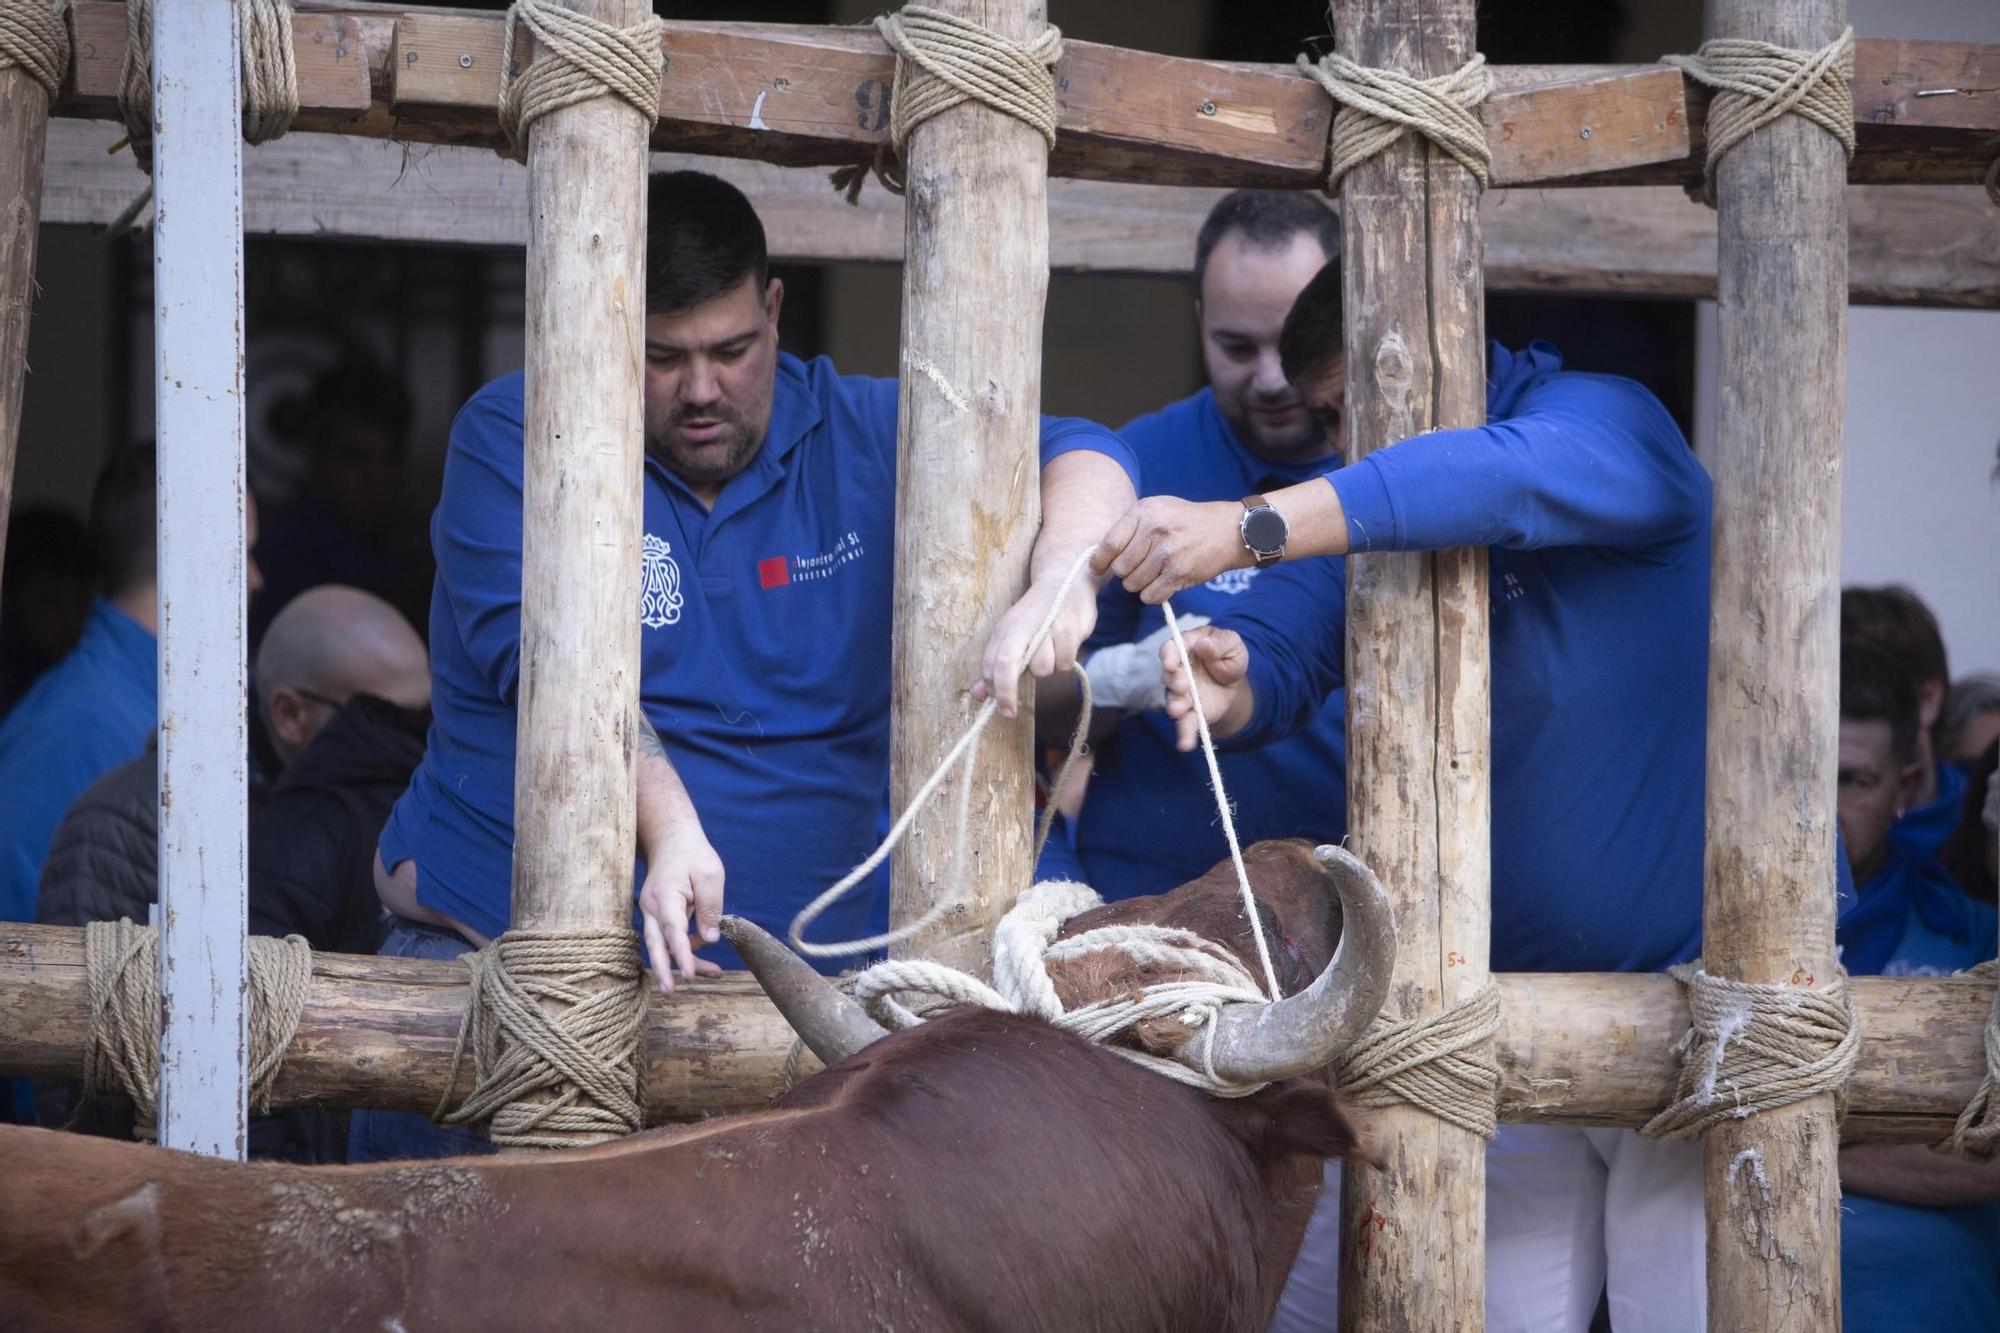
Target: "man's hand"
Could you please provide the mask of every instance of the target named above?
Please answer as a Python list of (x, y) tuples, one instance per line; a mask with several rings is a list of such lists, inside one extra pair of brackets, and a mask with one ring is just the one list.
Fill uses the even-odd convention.
[(1184, 635), (1194, 670), (1191, 678), (1172, 639), (1162, 642), (1159, 651), (1166, 691), (1166, 713), (1177, 721), (1177, 748), (1184, 753), (1196, 749), (1199, 739), (1195, 709), (1198, 704), (1216, 739), (1225, 739), (1248, 723), (1253, 707), (1252, 692), (1245, 680), (1250, 655), (1241, 637), (1233, 631), (1210, 626)]
[(673, 993), (675, 969), (684, 978), (721, 975), (721, 967), (710, 960), (695, 958), (689, 932), (692, 919), (704, 944), (718, 939), (724, 894), (724, 867), (697, 825), (691, 825), (653, 843), (647, 850), (647, 872), (639, 897), (649, 963), (663, 995)]
[(1199, 503), (1157, 495), (1137, 502), (1110, 529), (1092, 560), (1092, 571), (1118, 579), (1147, 604), (1158, 604), (1179, 591), (1208, 581), (1226, 570), (1251, 567), (1255, 560), (1244, 544), (1240, 532), (1242, 505), (1228, 501)]
[(1013, 718), (1019, 709), (1021, 672), (1025, 669), (1038, 679), (1073, 668), (1080, 647), (1096, 624), (1098, 580), (1087, 569), (1078, 575), (1052, 621), (1049, 636), (1029, 657), (1028, 648), (1069, 572), (1068, 566), (1037, 576), (1023, 596), (998, 621), (984, 650), (981, 679), (972, 686), (974, 699), (996, 698), (1001, 716)]

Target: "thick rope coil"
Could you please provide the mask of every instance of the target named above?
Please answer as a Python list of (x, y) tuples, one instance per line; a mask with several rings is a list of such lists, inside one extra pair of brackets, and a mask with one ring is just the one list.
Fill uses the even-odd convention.
[(1692, 1026), (1680, 1045), (1682, 1063), (1675, 1100), (1640, 1130), (1645, 1136), (1664, 1139), (1692, 1138), (1716, 1123), (1744, 1118), (1829, 1092), (1835, 1096), (1837, 1115), (1845, 1115), (1845, 1085), (1860, 1054), (1862, 1030), (1843, 973), (1821, 988), (1751, 983), (1715, 976), (1690, 963), (1669, 970), (1688, 989)]
[(1479, 989), (1454, 1005), (1407, 1020), (1378, 1015), (1365, 1033), (1338, 1060), (1338, 1084), (1346, 1101), (1367, 1109), (1409, 1104), (1489, 1141), (1496, 1133), (1500, 1071), (1491, 1046), (1501, 1018), (1500, 990), (1491, 978)]
[[(1052, 150), (1056, 139), (1058, 111), (1053, 70), (1062, 53), (1060, 29), (1050, 25), (1028, 44), (1015, 43), (972, 21), (925, 6), (908, 4), (898, 13), (877, 17), (874, 26), (897, 56), (891, 92), (889, 144), (876, 152), (871, 169), (886, 188), (899, 195), (905, 191), (904, 157), (909, 137), (924, 120), (968, 101), (976, 101), (1027, 124), (1040, 132)], [(855, 164), (833, 172), (833, 184), (855, 204), (872, 164)]]
[(1988, 1161), (2000, 1156), (2000, 960), (1989, 960), (1958, 976), (1995, 986), (1994, 995), (1985, 1029), (1983, 1042), (1987, 1071), (1972, 1099), (1960, 1113), (1949, 1138), (1938, 1146), (1938, 1150), (1977, 1161)]
[[(529, 128), (543, 115), (601, 97), (616, 97), (639, 111), (649, 129), (657, 122), (663, 68), (662, 21), (651, 16), (633, 28), (621, 28), (549, 0), (515, 0), (506, 13), (497, 116), (506, 141), (505, 155), (525, 163)], [(515, 35), (524, 24), (536, 40), (536, 59), (521, 73)]]
[(51, 105), (58, 99), (71, 56), (72, 44), (67, 20), (70, 12), (70, 0), (0, 0), (0, 67), (20, 67), (46, 91)]
[(1337, 191), (1341, 178), (1356, 166), (1397, 143), (1406, 133), (1417, 132), (1451, 155), (1484, 188), (1489, 182), (1491, 154), (1477, 109), (1493, 88), (1483, 55), (1476, 54), (1457, 70), (1429, 80), (1391, 69), (1363, 66), (1334, 51), (1315, 62), (1302, 53), (1297, 59), (1298, 67), (1321, 85), (1339, 106), (1332, 124), (1328, 192)]
[[(269, 141), (287, 133), (299, 107), (292, 29), (292, 7), (288, 0), (239, 0), (244, 139), (253, 145)], [(153, 0), (127, 0), (127, 39), (118, 104), (136, 161), (149, 175), (152, 169), (152, 60)]]
[[(627, 927), (596, 931), (512, 930), (466, 958), (473, 974), (446, 1091), (433, 1118), (451, 1126), (490, 1119), (489, 1136), (496, 1145), (524, 1147), (568, 1147), (608, 1140), (638, 1130), (643, 1125), (641, 1039), (645, 1011), (637, 936)], [(475, 1090), (456, 1111), (447, 1112), (451, 1087), (468, 1044), (477, 1070)]]
[[(132, 1100), (135, 1113), (134, 1137), (150, 1141), (156, 1138), (159, 1085), (158, 1061), (162, 1020), (157, 931), (125, 919), (86, 925), (85, 956), (90, 998), (90, 1020), (85, 1050), (83, 1087), (85, 1098), (120, 1094)], [(269, 1112), (274, 1082), (299, 1023), (312, 970), (312, 950), (302, 936), (247, 938), (248, 969), (249, 1109), (253, 1115)]]
[(1856, 149), (1851, 81), (1854, 57), (1854, 33), (1851, 26), (1818, 51), (1792, 49), (1750, 39), (1715, 39), (1704, 43), (1694, 55), (1668, 55), (1661, 59), (1715, 92), (1708, 111), (1702, 201), (1713, 204), (1715, 174), (1720, 160), (1752, 133), (1787, 114), (1798, 114), (1835, 136), (1851, 161)]

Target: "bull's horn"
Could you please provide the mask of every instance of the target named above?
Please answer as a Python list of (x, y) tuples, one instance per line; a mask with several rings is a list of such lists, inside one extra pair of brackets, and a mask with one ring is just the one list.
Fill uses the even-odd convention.
[[(1335, 955), (1321, 975), (1305, 991), (1266, 1005), (1227, 1005), (1218, 1016), (1212, 1055), (1215, 1073), (1234, 1082), (1270, 1082), (1323, 1068), (1365, 1030), (1388, 996), (1395, 956), (1395, 931), (1392, 907), (1378, 879), (1361, 861), (1337, 846), (1323, 845), (1314, 850), (1314, 863), (1332, 879), (1342, 906), (1343, 926)], [(1199, 1066), (1203, 1038), (1199, 1033), (1183, 1050), (1183, 1059)]]
[(774, 937), (756, 925), (740, 917), (724, 915), (719, 925), (723, 935), (735, 948), (794, 1031), (823, 1063), (831, 1067), (887, 1034), (886, 1030), (870, 1018), (859, 1002), (845, 994)]

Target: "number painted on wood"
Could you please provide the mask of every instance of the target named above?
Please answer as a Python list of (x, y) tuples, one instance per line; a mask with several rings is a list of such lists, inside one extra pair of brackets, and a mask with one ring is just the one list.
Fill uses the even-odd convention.
[(857, 126), (862, 129), (877, 132), (885, 131), (889, 122), (892, 85), (880, 80), (869, 79), (858, 84), (855, 90), (855, 98), (861, 113), (857, 116)]

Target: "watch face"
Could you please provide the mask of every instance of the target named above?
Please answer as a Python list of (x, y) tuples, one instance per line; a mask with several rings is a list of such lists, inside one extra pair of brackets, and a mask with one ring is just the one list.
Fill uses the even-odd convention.
[(1288, 526), (1285, 519), (1274, 508), (1262, 507), (1248, 512), (1243, 521), (1243, 536), (1247, 547), (1261, 554), (1276, 552), (1284, 546), (1288, 536)]

